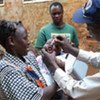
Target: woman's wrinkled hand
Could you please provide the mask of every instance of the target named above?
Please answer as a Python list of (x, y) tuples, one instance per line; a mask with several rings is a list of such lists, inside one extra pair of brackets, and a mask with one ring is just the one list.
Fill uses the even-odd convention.
[(54, 69), (58, 68), (58, 66), (56, 62), (56, 54), (54, 50), (52, 53), (49, 53), (43, 48), (41, 51), (43, 62), (49, 67), (53, 68)]

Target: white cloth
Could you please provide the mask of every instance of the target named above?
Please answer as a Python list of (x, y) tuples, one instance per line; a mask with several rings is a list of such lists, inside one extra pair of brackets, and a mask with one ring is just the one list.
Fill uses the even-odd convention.
[[(58, 68), (58, 70), (57, 68), (54, 74), (54, 78), (55, 80), (63, 91), (67, 94), (73, 97), (74, 99), (79, 100), (100, 100), (100, 72), (99, 72), (94, 75), (85, 77), (83, 80), (80, 80), (78, 81), (74, 79), (73, 78), (72, 76), (62, 70), (63, 69)], [(95, 53), (89, 52), (82, 50), (81, 51), (80, 49), (79, 54), (77, 58), (88, 63), (93, 63), (91, 64), (95, 66), (93, 67), (97, 66), (96, 67), (100, 68), (100, 53)]]
[[(84, 78), (86, 76), (88, 69), (88, 65), (84, 62), (76, 59), (76, 57), (72, 56), (74, 55), (64, 53), (60, 55), (55, 58), (62, 60), (61, 61), (65, 62), (65, 72), (72, 75), (75, 79), (79, 80)], [(67, 54), (67, 58), (66, 56)]]
[(54, 82), (53, 78), (50, 73), (50, 72), (46, 66), (43, 62), (42, 60), (42, 56), (38, 56), (36, 59), (38, 63), (40, 70), (40, 71), (42, 74), (46, 82), (47, 86), (49, 86)]
[[(74, 62), (75, 64), (76, 59), (73, 55), (64, 53), (58, 56), (56, 56), (56, 58), (61, 60), (61, 61), (65, 62), (65, 70), (68, 74), (72, 73)], [(67, 58), (66, 56), (67, 54)]]

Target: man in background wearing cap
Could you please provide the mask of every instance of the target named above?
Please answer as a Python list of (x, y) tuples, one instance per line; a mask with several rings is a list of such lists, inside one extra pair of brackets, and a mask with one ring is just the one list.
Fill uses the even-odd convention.
[[(84, 80), (79, 80), (79, 81), (74, 79), (70, 74), (64, 72), (57, 64), (55, 60), (55, 54), (54, 52), (50, 54), (44, 49), (43, 48), (44, 62), (46, 58), (46, 62), (49, 61), (48, 63), (52, 66), (48, 66), (51, 67), (53, 72), (54, 72), (54, 78), (57, 83), (64, 92), (72, 97), (77, 100), (100, 100), (100, 72), (97, 73), (91, 76), (88, 76), (83, 79)], [(73, 16), (73, 20), (78, 23), (85, 23), (87, 24), (87, 28), (89, 32), (92, 36), (94, 38), (99, 41), (100, 41), (100, 0), (89, 0), (85, 5), (84, 7), (76, 11), (76, 12)], [(91, 52), (76, 48), (72, 47), (69, 42), (65, 37), (59, 36), (60, 37), (56, 37), (55, 41), (54, 39), (54, 44), (57, 43), (59, 43), (64, 51), (64, 52), (69, 53), (70, 53), (76, 57), (80, 60), (91, 64), (96, 68), (100, 69), (100, 52)]]

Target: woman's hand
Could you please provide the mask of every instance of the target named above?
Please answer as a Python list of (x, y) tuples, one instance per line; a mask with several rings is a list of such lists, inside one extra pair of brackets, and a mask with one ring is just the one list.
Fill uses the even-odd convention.
[(54, 45), (52, 43), (53, 39), (49, 39), (45, 44), (43, 47), (48, 53), (52, 53), (54, 50)]
[(59, 67), (58, 66), (56, 62), (56, 54), (54, 50), (52, 53), (48, 53), (45, 49), (41, 49), (43, 50), (41, 51), (42, 53), (43, 62), (50, 68), (53, 70), (57, 70), (55, 69)]

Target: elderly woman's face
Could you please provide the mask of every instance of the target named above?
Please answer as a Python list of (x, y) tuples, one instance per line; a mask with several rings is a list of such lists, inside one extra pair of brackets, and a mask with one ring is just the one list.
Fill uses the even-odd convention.
[(98, 41), (100, 41), (100, 24), (87, 24), (87, 29), (92, 37), (96, 39)]
[(26, 55), (29, 49), (29, 44), (28, 39), (27, 32), (23, 26), (18, 26), (14, 37), (14, 46), (15, 44), (14, 48), (18, 56), (22, 56)]

